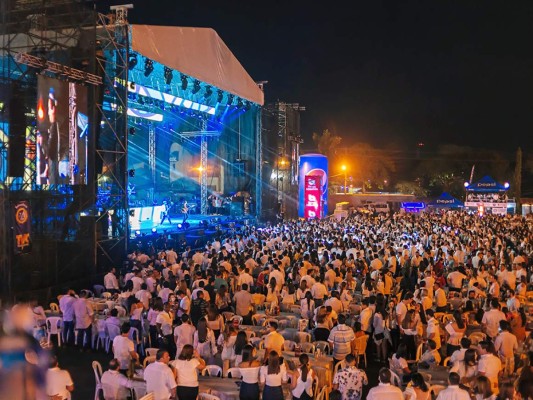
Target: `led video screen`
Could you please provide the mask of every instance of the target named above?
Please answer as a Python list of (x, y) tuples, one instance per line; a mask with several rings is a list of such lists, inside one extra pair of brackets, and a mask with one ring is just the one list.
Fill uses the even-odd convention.
[(87, 168), (89, 137), (89, 129), (87, 91), (85, 86), (40, 75), (38, 82), (37, 118), (36, 153), (36, 185), (51, 185), (64, 184), (68, 185), (87, 184)]

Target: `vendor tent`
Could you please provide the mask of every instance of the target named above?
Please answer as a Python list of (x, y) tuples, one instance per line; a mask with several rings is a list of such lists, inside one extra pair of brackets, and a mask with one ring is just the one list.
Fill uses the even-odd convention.
[(430, 203), (429, 202), (429, 206), (433, 207), (448, 208), (457, 208), (462, 207), (464, 206), (463, 202), (462, 202), (448, 193), (444, 192), (436, 199)]
[(505, 186), (499, 183), (489, 176), (485, 176), (480, 180), (471, 184), (466, 188), (467, 191), (472, 192), (493, 192), (506, 191), (507, 189)]

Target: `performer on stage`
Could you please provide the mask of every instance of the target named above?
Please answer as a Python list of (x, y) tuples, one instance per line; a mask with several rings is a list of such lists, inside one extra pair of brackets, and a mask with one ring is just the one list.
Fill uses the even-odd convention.
[(167, 201), (163, 201), (164, 208), (164, 212), (163, 210), (162, 215), (160, 225), (164, 225), (163, 224), (166, 218), (168, 221), (171, 225), (172, 223), (170, 216), (170, 213), (171, 203)]
[(181, 212), (182, 210), (183, 215), (183, 219), (182, 224), (184, 224), (188, 218), (189, 214), (189, 208), (186, 200), (184, 200), (183, 206)]

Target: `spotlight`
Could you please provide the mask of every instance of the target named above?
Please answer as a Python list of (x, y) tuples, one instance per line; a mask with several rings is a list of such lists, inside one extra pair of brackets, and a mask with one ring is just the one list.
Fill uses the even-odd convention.
[(132, 70), (136, 66), (138, 61), (137, 58), (137, 54), (133, 53), (129, 55), (128, 62), (128, 66), (129, 70)]
[(228, 97), (227, 105), (232, 105), (234, 99), (234, 95), (233, 94), (229, 94)]
[(173, 74), (171, 69), (165, 66), (164, 69), (164, 76), (166, 84), (169, 85), (171, 84), (173, 78)]
[(181, 86), (182, 90), (186, 90), (188, 85), (188, 83), (187, 76), (182, 74), (181, 75)]
[(208, 99), (213, 94), (213, 90), (212, 92), (211, 86), (207, 86), (205, 90), (204, 97), (206, 99)]
[(218, 90), (217, 93), (217, 102), (220, 103), (222, 102), (223, 98), (223, 92), (222, 90)]
[(464, 187), (467, 188), (469, 187), (470, 183), (468, 182), (464, 182)]
[(134, 127), (130, 127), (129, 130), (129, 135), (135, 135), (136, 132), (136, 128)]
[(152, 73), (154, 69), (153, 62), (151, 59), (147, 58), (145, 58), (144, 72), (144, 76), (147, 77)]
[(157, 230), (155, 227), (151, 229), (151, 232), (154, 234), (158, 233), (157, 232)]
[(247, 101), (246, 100), (244, 107), (244, 108), (246, 111), (250, 110), (251, 106), (251, 102)]
[(177, 226), (178, 229), (182, 229), (183, 225), (180, 223), (178, 223)]
[(141, 235), (141, 231), (140, 230), (136, 230), (135, 233), (136, 236), (140, 236)]
[(244, 106), (243, 101), (241, 98), (238, 98), (237, 103), (237, 108), (242, 108)]
[(135, 210), (131, 209), (130, 208), (129, 215), (130, 217), (134, 217), (135, 215)]
[(509, 182), (505, 182), (504, 184), (504, 188), (507, 189), (511, 186), (510, 185)]
[(192, 88), (192, 93), (195, 94), (201, 89), (200, 82), (201, 81), (195, 80), (194, 83), (193, 90)]
[(132, 177), (132, 179), (135, 175), (135, 169), (130, 169), (128, 172), (129, 177)]

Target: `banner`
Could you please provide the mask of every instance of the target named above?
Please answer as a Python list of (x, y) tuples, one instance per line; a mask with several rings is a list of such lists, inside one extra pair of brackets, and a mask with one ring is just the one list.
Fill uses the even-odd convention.
[(304, 199), (304, 218), (308, 219), (317, 218), (321, 218), (322, 214), (321, 199), (322, 194), (321, 191), (321, 176), (309, 175), (305, 176)]
[(14, 238), (14, 250), (15, 254), (25, 254), (31, 252), (31, 219), (30, 206), (28, 201), (21, 201), (12, 203), (14, 212), (14, 222), (13, 226)]

